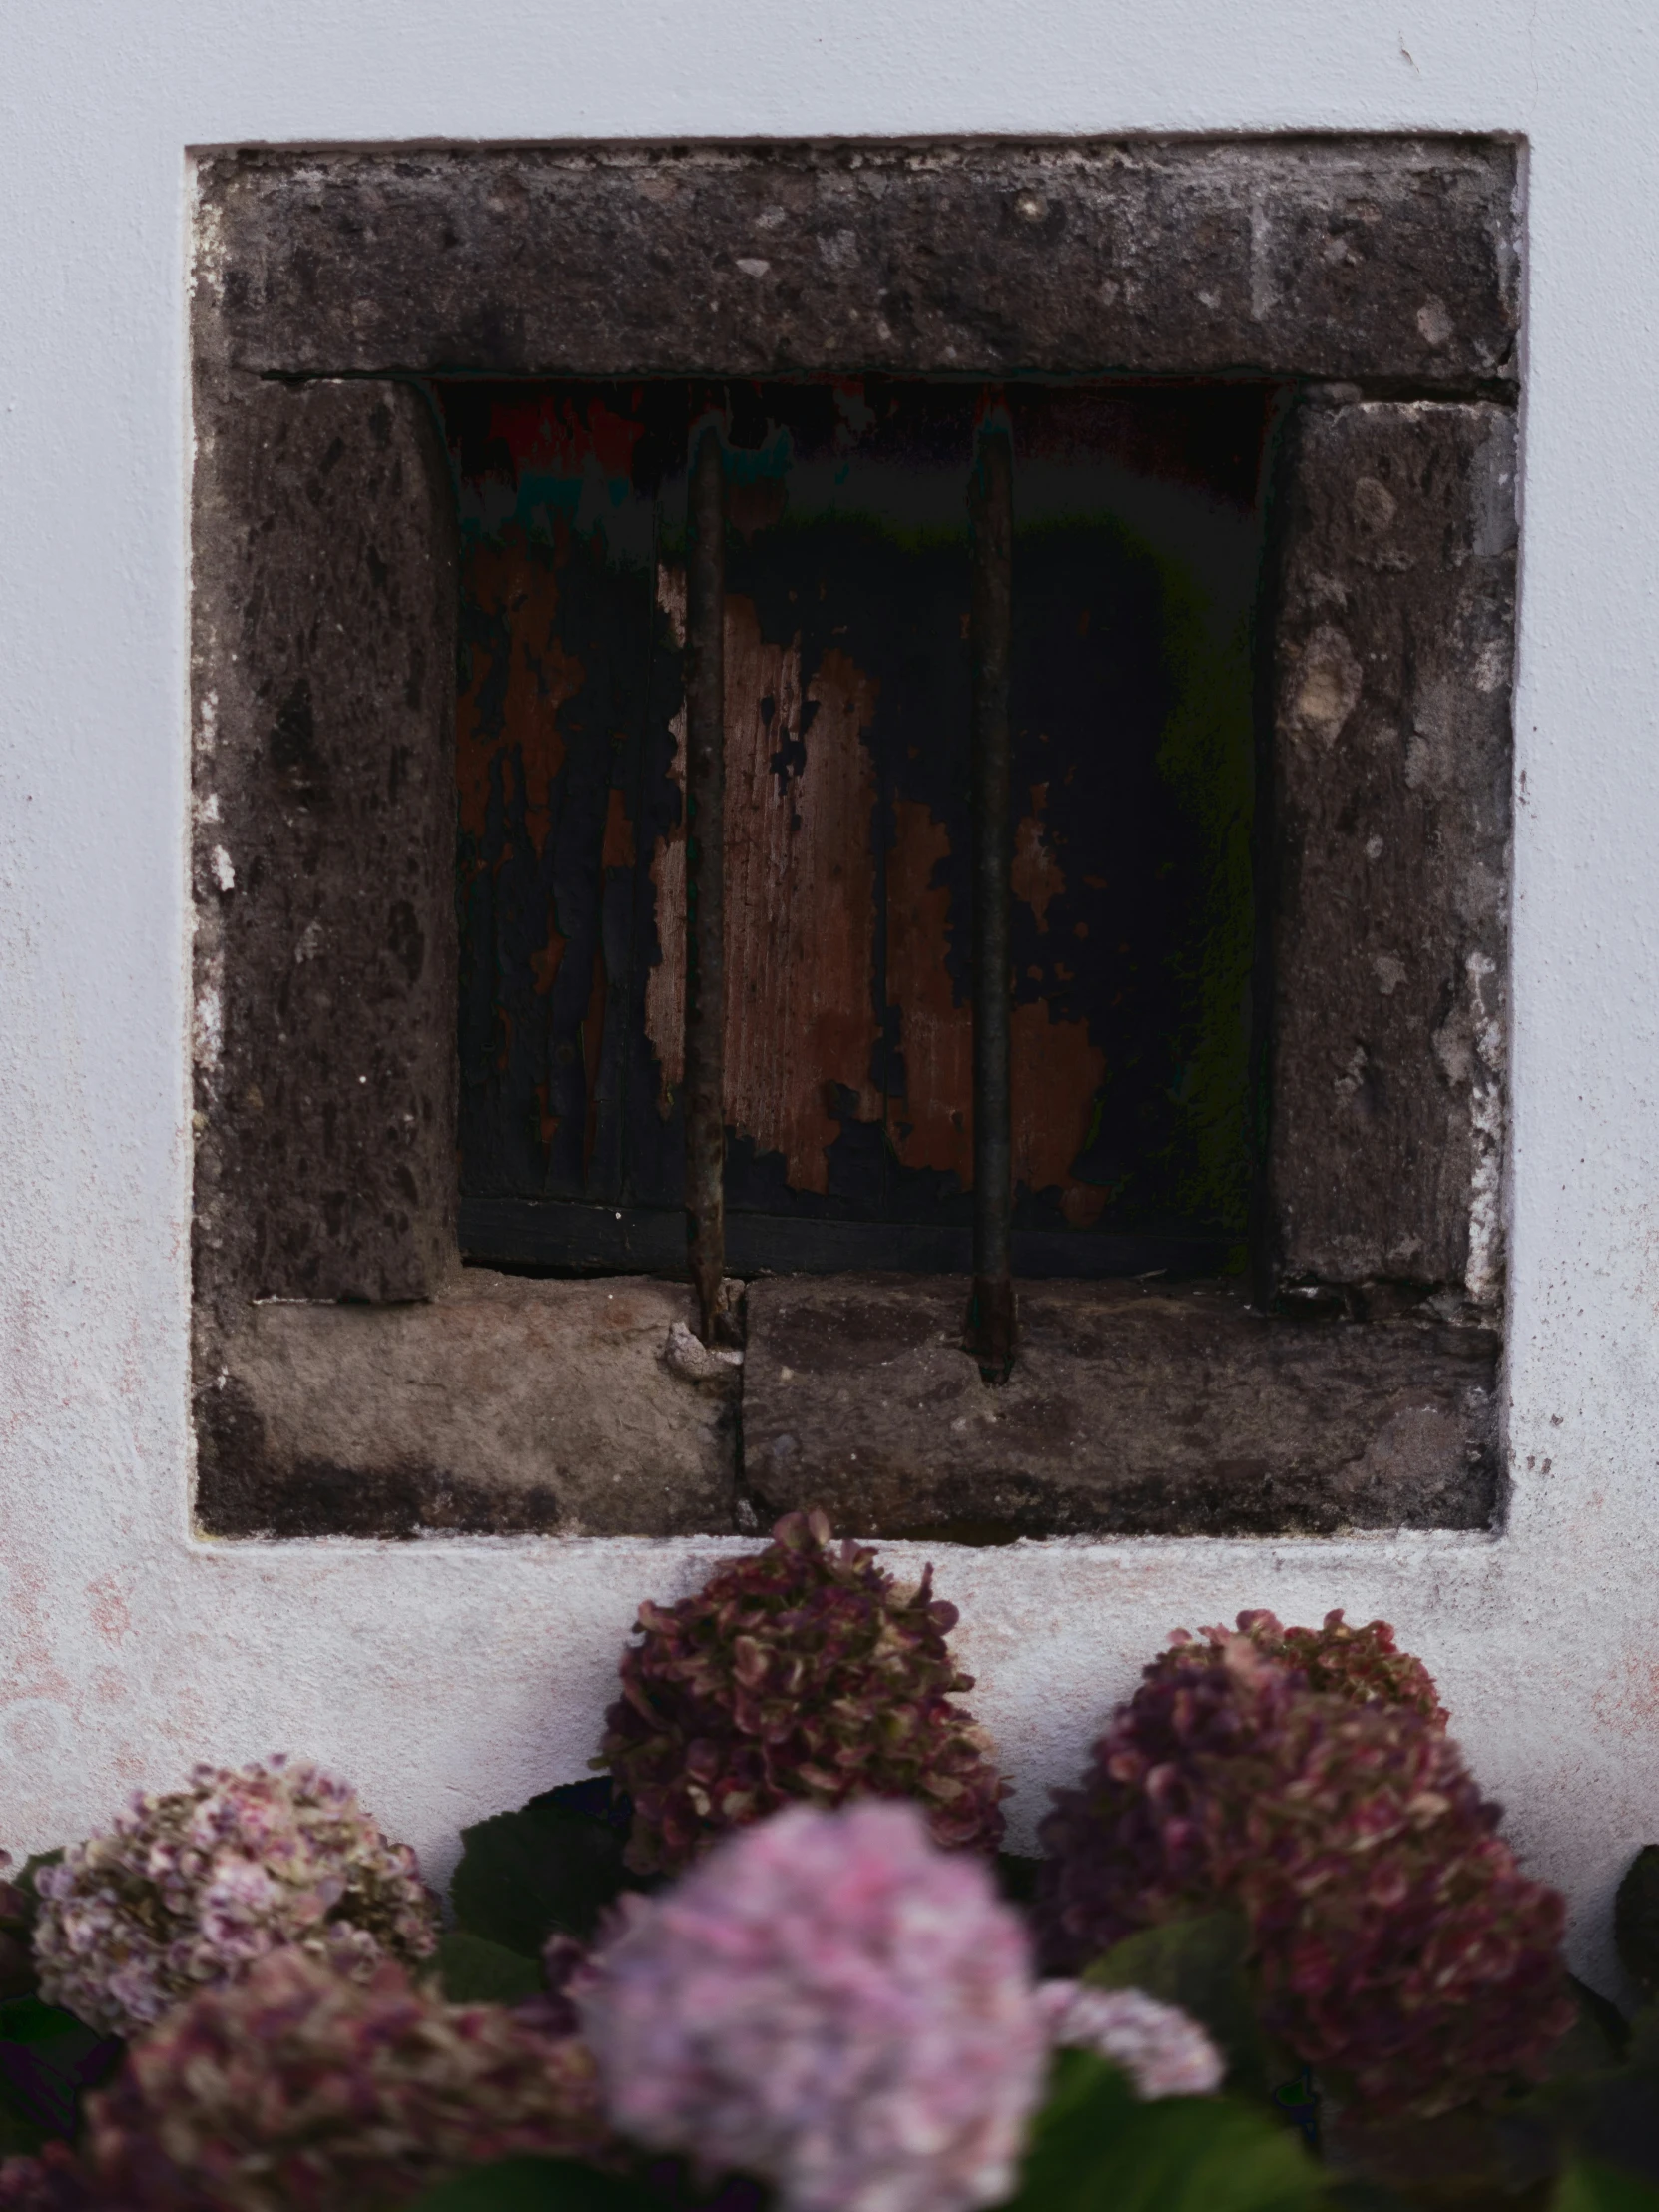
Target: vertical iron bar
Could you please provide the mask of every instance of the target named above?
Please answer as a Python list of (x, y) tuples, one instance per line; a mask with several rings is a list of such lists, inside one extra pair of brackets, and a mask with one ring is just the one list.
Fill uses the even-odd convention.
[(724, 1213), (724, 710), (725, 486), (720, 434), (712, 424), (697, 433), (689, 480), (685, 688), (687, 713), (686, 840), (687, 958), (684, 1046), (687, 1229), (689, 1265), (698, 1300), (700, 1332), (706, 1345), (716, 1343), (725, 1260)]
[(1011, 1264), (1012, 1172), (1011, 1109), (1011, 785), (1010, 680), (1012, 604), (1012, 451), (1010, 433), (993, 419), (981, 429), (969, 497), (971, 532), (973, 998), (973, 1293), (969, 1313), (969, 1342), (986, 1382), (1005, 1382), (1015, 1354), (1016, 1321)]

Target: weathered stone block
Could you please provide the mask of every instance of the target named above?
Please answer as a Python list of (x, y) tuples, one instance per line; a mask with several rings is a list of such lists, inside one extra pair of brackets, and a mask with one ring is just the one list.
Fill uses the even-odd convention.
[(198, 328), (207, 357), (257, 371), (453, 370), (592, 376), (867, 371), (1001, 374), (1019, 370), (1363, 376), (1453, 388), (1511, 379), (1520, 290), (1515, 147), (1492, 139), (1370, 137), (1004, 145), (528, 148), (319, 153), (256, 150), (204, 160), (199, 173)]
[(255, 1305), (223, 1346), (221, 1375), (203, 1390), (197, 1513), (210, 1532), (222, 1535), (405, 1535), (427, 1530), (667, 1535), (733, 1530), (736, 1411), (729, 1390), (680, 1379), (665, 1357), (672, 1324), (690, 1320), (693, 1302), (682, 1288), (636, 1277), (587, 1282), (534, 1281), (459, 1269), (432, 1301), (394, 1306), (270, 1302)]
[(1285, 565), (1277, 645), (1275, 973), (1272, 1052), (1271, 1231), (1282, 1281), (1351, 1283), (1386, 1277), (1447, 1286), (1489, 1305), (1500, 1291), (1499, 1203), (1511, 755), (1510, 705), (1516, 529), (1514, 416), (1496, 406), (1424, 404), (1308, 405), (1295, 427), (1284, 518)]
[(243, 379), (201, 398), (195, 541), (198, 1289), (228, 1321), (251, 1296), (397, 1299), (427, 1295), (453, 1264), (455, 1029), (453, 717), (455, 600), (453, 503), (445, 457), (420, 396), (404, 387), (337, 382), (297, 388)]
[(1309, 1532), (1395, 1525), (1477, 1527), (1489, 1520), (1496, 1498), (1494, 1335), (1408, 1320), (1390, 1324), (1312, 1323), (1264, 1317), (1229, 1286), (1033, 1283), (1019, 1286), (1020, 1357), (1006, 1385), (986, 1386), (962, 1345), (966, 1287), (959, 1278), (780, 1278), (751, 1285), (744, 1404), (744, 1487), (760, 1517), (817, 1502), (845, 1533), (993, 1542), (1025, 1534)]

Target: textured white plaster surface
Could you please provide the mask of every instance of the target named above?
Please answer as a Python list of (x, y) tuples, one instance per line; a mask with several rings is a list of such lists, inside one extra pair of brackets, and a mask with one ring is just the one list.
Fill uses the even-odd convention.
[(1605, 1975), (1604, 1909), (1625, 1855), (1659, 1831), (1659, 1523), (1653, 1510), (1659, 1399), (1659, 421), (1650, 397), (1659, 311), (1659, 20), (1645, 0), (12, 0), (0, 16), (0, 1834), (13, 1848), (57, 1841), (107, 1813), (132, 1782), (171, 1783), (193, 1758), (303, 1749), (341, 1768), (442, 1873), (460, 1823), (581, 1770), (637, 1595), (672, 1595), (700, 1575), (715, 1545), (522, 1541), (206, 1547), (189, 1538), (186, 1326), (189, 1193), (184, 231), (190, 146), (230, 142), (695, 135), (1384, 129), (1516, 131), (1530, 144), (1530, 255), (1509, 1184), (1511, 1512), (1503, 1536), (1285, 1543), (1147, 1541), (946, 1553), (937, 1564), (1027, 1822), (1165, 1630), (1267, 1602), (1289, 1618), (1385, 1613), (1436, 1670), (1466, 1744), (1532, 1865), (1571, 1892), (1588, 1968)]

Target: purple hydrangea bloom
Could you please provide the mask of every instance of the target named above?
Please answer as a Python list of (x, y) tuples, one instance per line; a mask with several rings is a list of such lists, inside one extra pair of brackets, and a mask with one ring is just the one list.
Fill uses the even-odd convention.
[(111, 2207), (95, 2188), (85, 2168), (65, 2143), (47, 2142), (39, 2156), (13, 2156), (0, 2163), (0, 2212), (125, 2212), (125, 2208)]
[(1058, 1970), (1075, 1970), (1136, 1930), (1188, 1913), (1235, 1907), (1247, 1922), (1264, 2025), (1303, 2061), (1345, 2078), (1373, 2113), (1446, 2111), (1535, 2076), (1574, 2016), (1560, 1951), (1564, 1905), (1556, 1892), (1523, 1876), (1456, 1748), (1416, 1702), (1387, 1704), (1310, 1690), (1303, 1673), (1275, 1662), (1246, 1634), (1206, 1644), (1185, 1643), (1156, 1661), (1095, 1748), (1080, 1787), (1058, 1793), (1040, 1832), (1046, 1848), (1036, 1913), (1049, 1961)]
[(297, 1944), (348, 1974), (369, 1975), (386, 1956), (413, 1964), (436, 1947), (436, 1910), (408, 1847), (391, 1843), (359, 1806), (351, 1789), (310, 1766), (277, 1759), (238, 1771), (199, 1765), (185, 1791), (159, 1796), (139, 1793), (109, 1830), (68, 1851), (61, 1865), (38, 1874), (40, 1910), (33, 1942), (42, 1995), (96, 2027), (130, 2037), (199, 1988), (235, 1981), (259, 1958), (282, 1945)]
[(1038, 1999), (1056, 2046), (1089, 2049), (1127, 2072), (1137, 2096), (1144, 2101), (1210, 2094), (1220, 2088), (1226, 2065), (1203, 2027), (1185, 2012), (1135, 1989), (1110, 1990), (1057, 1979), (1039, 1985)]
[[(1443, 1734), (1449, 1717), (1422, 1660), (1397, 1649), (1391, 1625), (1377, 1618), (1361, 1627), (1347, 1623), (1340, 1607), (1326, 1614), (1322, 1628), (1284, 1627), (1269, 1609), (1246, 1610), (1237, 1615), (1237, 1630), (1268, 1657), (1300, 1673), (1310, 1689), (1343, 1697), (1352, 1702), (1409, 1706)], [(1203, 1629), (1202, 1636), (1215, 1648), (1227, 1643), (1230, 1632), (1220, 1626)], [(1195, 1641), (1182, 1630), (1170, 1639), (1178, 1652)]]
[(667, 1894), (624, 1900), (625, 1914), (578, 1980), (575, 1996), (616, 2126), (648, 2146), (690, 2155), (708, 2175), (739, 2168), (776, 2183), (786, 2212), (966, 2212), (1008, 2194), (1027, 2119), (1041, 2091), (1049, 2036), (1031, 1981), (1026, 1936), (977, 1857), (938, 1850), (915, 1807), (867, 1800), (833, 1813), (796, 1807), (726, 1840)]
[(795, 1801), (829, 1807), (861, 1796), (912, 1799), (924, 1806), (932, 1837), (939, 1845), (995, 1851), (1003, 1835), (1001, 1801), (1008, 1793), (971, 1714), (953, 1700), (974, 1682), (957, 1668), (946, 1639), (958, 1616), (955, 1607), (933, 1596), (930, 1566), (916, 1587), (899, 1588), (866, 1547), (833, 1540), (825, 1514), (817, 1510), (781, 1518), (768, 1550), (723, 1565), (700, 1592), (672, 1606), (640, 1606), (641, 1641), (625, 1650), (621, 1664), (622, 1698), (609, 1708), (601, 1759), (634, 1802), (627, 1863), (638, 1873), (677, 1873), (729, 1829), (757, 1822)]

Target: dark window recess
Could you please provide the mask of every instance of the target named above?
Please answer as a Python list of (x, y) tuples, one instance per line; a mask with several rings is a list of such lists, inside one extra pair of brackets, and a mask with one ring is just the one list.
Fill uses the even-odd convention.
[[(713, 402), (726, 418), (726, 1183), (728, 1264), (737, 1273), (874, 1268), (968, 1271), (972, 1198), (969, 480), (983, 390), (974, 384), (870, 378), (693, 388), (684, 382), (440, 384), (460, 512), (459, 833), (461, 1247), (468, 1259), (542, 1270), (684, 1270), (684, 633), (688, 430)], [(1258, 1162), (1255, 624), (1274, 385), (1008, 386), (1014, 461), (1012, 713), (1014, 1269), (1018, 1276), (1219, 1275), (1242, 1269)]]

